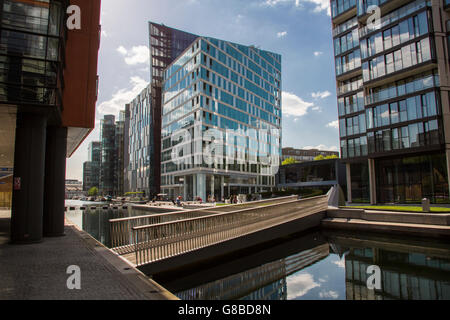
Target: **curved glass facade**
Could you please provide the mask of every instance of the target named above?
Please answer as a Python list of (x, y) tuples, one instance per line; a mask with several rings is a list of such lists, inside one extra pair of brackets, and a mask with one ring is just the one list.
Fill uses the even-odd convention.
[[(275, 186), (275, 177), (270, 168), (274, 163), (278, 164), (281, 157), (281, 56), (252, 47), (244, 46), (212, 38), (199, 38), (164, 72), (162, 130), (162, 189), (171, 195), (183, 195), (188, 198), (199, 196), (205, 199), (207, 194), (219, 198), (239, 193), (246, 193)], [(221, 141), (220, 152), (216, 154), (213, 164), (206, 161), (210, 136), (215, 140)], [(266, 158), (270, 159), (270, 165), (263, 163)], [(180, 130), (184, 130), (182, 135), (178, 137)], [(181, 159), (173, 159), (175, 155)], [(227, 190), (223, 190), (226, 184)]]

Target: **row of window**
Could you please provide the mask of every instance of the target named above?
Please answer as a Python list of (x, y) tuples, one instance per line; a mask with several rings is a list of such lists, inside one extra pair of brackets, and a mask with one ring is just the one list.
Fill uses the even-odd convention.
[(7, 54), (15, 54), (23, 57), (40, 59), (54, 61), (58, 61), (59, 57), (59, 39), (50, 37), (30, 34), (12, 31), (2, 30), (0, 42), (0, 53)]
[(348, 54), (347, 55), (336, 58), (336, 75), (338, 76), (345, 73), (355, 69), (361, 67), (361, 61), (360, 50), (358, 49)]
[(439, 76), (436, 71), (432, 72), (428, 72), (423, 74), (408, 78), (386, 85), (369, 89), (369, 93), (366, 96), (366, 105), (371, 104), (399, 97), (404, 95), (423, 90), (439, 86), (440, 84)]
[(336, 17), (337, 16), (350, 9), (351, 8), (356, 6), (356, 0), (332, 0), (331, 3), (331, 10), (332, 18)]
[(357, 116), (344, 119), (340, 119), (340, 134), (341, 138), (343, 137), (366, 133), (366, 119), (365, 114), (362, 114)]
[(425, 38), (418, 42), (413, 43), (391, 53), (374, 58), (362, 64), (364, 82), (366, 82), (410, 67), (432, 59), (432, 51), (430, 45), (430, 38)]
[(333, 28), (333, 37), (335, 37), (342, 33), (355, 27), (358, 25), (358, 21), (357, 17), (354, 17), (338, 25)]
[(50, 1), (50, 3), (29, 2), (6, 0), (2, 2), (2, 25), (12, 29), (41, 34), (46, 35), (59, 36), (64, 15), (62, 5), (59, 1)]
[(358, 0), (357, 3), (357, 14), (358, 16), (365, 15), (367, 12), (368, 14), (368, 9), (372, 6), (380, 6), (390, 0)]
[[(402, 18), (414, 13), (424, 7), (431, 6), (431, 2), (422, 0), (416, 0), (405, 5), (388, 14), (383, 16), (377, 27), (380, 27), (377, 30), (381, 29), (401, 19)], [(367, 26), (360, 28), (360, 36), (361, 38), (370, 33), (374, 31), (372, 26)]]
[(432, 121), (416, 123), (407, 126), (374, 132), (370, 132), (365, 136), (356, 139), (342, 140), (341, 142), (342, 158), (353, 158), (375, 153), (388, 152), (403, 149), (407, 149), (435, 145), (439, 145), (441, 142), (441, 134), (439, 131), (437, 119)]
[(338, 95), (343, 95), (349, 92), (356, 91), (362, 88), (363, 87), (363, 83), (362, 76), (358, 76), (358, 77), (343, 81), (338, 81)]
[(374, 153), (387, 152), (402, 149), (407, 149), (427, 146), (438, 145), (441, 143), (440, 134), (437, 120), (432, 120), (434, 121), (416, 123), (403, 127), (368, 133), (369, 153)]
[[(265, 78), (268, 81), (275, 85), (275, 79), (280, 80), (280, 73), (281, 67), (280, 63), (267, 53), (263, 54), (263, 50), (254, 49), (239, 45), (236, 45), (240, 51), (244, 52), (244, 55), (237, 50), (229, 43), (220, 40), (208, 38), (208, 39), (214, 46), (210, 45), (204, 41), (202, 41), (202, 49), (213, 57), (237, 72), (241, 69), (248, 68), (261, 77)], [(258, 53), (265, 57), (262, 59), (256, 54), (254, 50), (258, 50)], [(275, 67), (265, 61), (267, 57)], [(235, 59), (232, 59), (225, 54), (226, 53)], [(241, 62), (237, 64), (236, 60)], [(214, 48), (215, 45), (218, 49)]]
[(359, 36), (358, 29), (354, 29), (353, 31), (335, 39), (334, 40), (334, 50), (335, 56), (357, 47), (359, 46)]
[(372, 108), (366, 109), (367, 124), (367, 128), (370, 129), (408, 121), (413, 121), (418, 119), (436, 116), (438, 113), (438, 106), (435, 92), (431, 92), (423, 95), (417, 96), (389, 104), (382, 105)]
[(367, 58), (399, 45), (428, 33), (428, 25), (427, 12), (425, 11), (406, 20), (404, 20), (398, 24), (384, 31), (371, 36), (366, 39), (361, 40), (361, 53), (362, 59)]
[(338, 101), (339, 116), (343, 116), (349, 114), (365, 110), (364, 109), (364, 94), (362, 91), (353, 95), (343, 98), (339, 98)]

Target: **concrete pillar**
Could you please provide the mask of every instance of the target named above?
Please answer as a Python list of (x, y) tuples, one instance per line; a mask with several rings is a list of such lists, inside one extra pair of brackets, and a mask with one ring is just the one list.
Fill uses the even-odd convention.
[(198, 196), (197, 189), (197, 176), (195, 173), (193, 176), (193, 200), (195, 201)]
[(202, 198), (203, 202), (205, 202), (207, 201), (206, 192), (206, 174), (200, 173), (201, 174), (197, 174), (197, 195)]
[(215, 179), (214, 175), (211, 175), (211, 196), (214, 197), (215, 195)]
[(45, 159), (47, 115), (26, 113), (17, 113), (17, 120), (14, 165), (14, 183), (12, 205), (11, 232), (11, 241), (14, 243), (34, 243), (42, 241), (43, 231), (44, 182), (45, 170)]
[(370, 194), (370, 201), (372, 205), (378, 204), (377, 203), (376, 184), (376, 179), (375, 164), (375, 160), (373, 159), (368, 159), (369, 169), (369, 174)]
[(188, 192), (188, 186), (189, 188), (188, 180), (188, 176), (184, 176), (183, 194), (183, 200), (185, 201), (187, 200)]
[(65, 214), (65, 187), (66, 167), (67, 145), (67, 128), (61, 127), (47, 127), (47, 133), (45, 167), (44, 202), (43, 227), (44, 236), (51, 237), (64, 236)]
[(346, 163), (346, 172), (347, 190), (347, 198), (348, 203), (352, 203), (352, 188), (351, 171), (351, 167), (350, 163)]
[(224, 176), (221, 176), (221, 190), (220, 201), (222, 201), (222, 198), (225, 198), (224, 189)]

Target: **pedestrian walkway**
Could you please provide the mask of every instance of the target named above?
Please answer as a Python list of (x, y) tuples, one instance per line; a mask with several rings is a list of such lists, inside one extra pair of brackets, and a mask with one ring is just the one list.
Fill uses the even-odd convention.
[[(176, 299), (176, 297), (132, 267), (124, 260), (103, 246), (89, 235), (67, 222), (65, 230), (66, 236), (58, 238), (46, 238), (41, 244), (23, 245), (9, 245), (10, 211), (0, 211), (0, 300), (142, 300), (165, 300)], [(67, 281), (71, 274), (66, 274), (68, 266), (78, 266), (81, 271), (81, 290), (68, 290)]]

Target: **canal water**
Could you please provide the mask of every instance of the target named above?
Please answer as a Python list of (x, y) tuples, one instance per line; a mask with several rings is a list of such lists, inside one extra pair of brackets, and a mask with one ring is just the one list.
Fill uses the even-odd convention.
[[(450, 242), (430, 240), (421, 238), (388, 236), (376, 234), (350, 234), (343, 232), (320, 230), (315, 230), (267, 244), (206, 264), (174, 273), (150, 275), (159, 283), (183, 300), (367, 300), (450, 300)], [(67, 218), (109, 247), (109, 219), (140, 215), (149, 213), (129, 208), (125, 210), (107, 210), (67, 211)], [(371, 289), (369, 285), (377, 282), (367, 280), (376, 279), (378, 273), (371, 271), (375, 265), (379, 271), (379, 288)]]

